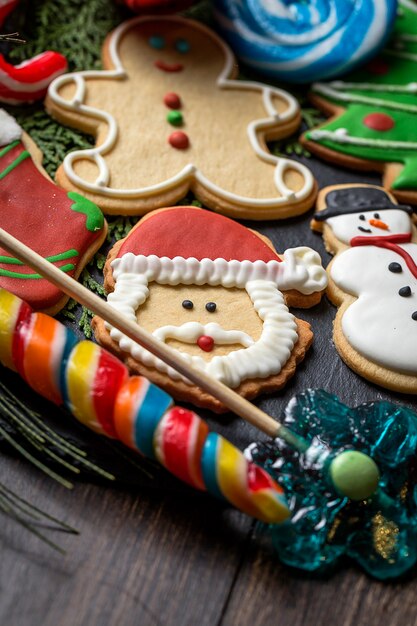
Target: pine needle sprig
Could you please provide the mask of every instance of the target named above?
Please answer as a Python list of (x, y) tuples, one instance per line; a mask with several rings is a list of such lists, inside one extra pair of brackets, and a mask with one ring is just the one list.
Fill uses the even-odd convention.
[(26, 44), (12, 50), (10, 54), (11, 58), (17, 61), (22, 61), (48, 49), (55, 50), (65, 55), (68, 59), (70, 70), (95, 69), (101, 68), (100, 53), (101, 46), (105, 37), (122, 19), (121, 11), (115, 3), (110, 3), (106, 0), (70, 0), (46, 0), (38, 3), (29, 3), (26, 14), (24, 37), (28, 40)]
[[(68, 488), (72, 488), (74, 484), (59, 474), (38, 458), (37, 453), (50, 459), (57, 466), (76, 475), (80, 475), (83, 469), (108, 480), (114, 480), (115, 476), (104, 470), (86, 458), (86, 453), (67, 441), (52, 429), (47, 426), (38, 414), (22, 402), (0, 381), (0, 417), (3, 423), (0, 427), (0, 436), (14, 449), (51, 478)], [(19, 442), (13, 434), (19, 435)]]
[(79, 533), (75, 528), (49, 514), (32, 504), (28, 502), (9, 489), (2, 483), (0, 483), (0, 513), (4, 514), (18, 523), (51, 547), (63, 554), (66, 552), (57, 544), (49, 539), (44, 533), (39, 530), (40, 526), (50, 531), (64, 532), (69, 534), (78, 535)]

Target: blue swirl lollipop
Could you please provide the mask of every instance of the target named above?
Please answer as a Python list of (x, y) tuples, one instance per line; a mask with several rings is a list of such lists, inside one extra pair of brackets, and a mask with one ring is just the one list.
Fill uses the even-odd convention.
[(220, 28), (237, 55), (245, 63), (262, 73), (294, 83), (309, 82), (338, 76), (370, 58), (384, 45), (393, 25), (397, 8), (397, 0), (290, 0), (215, 0), (215, 14)]

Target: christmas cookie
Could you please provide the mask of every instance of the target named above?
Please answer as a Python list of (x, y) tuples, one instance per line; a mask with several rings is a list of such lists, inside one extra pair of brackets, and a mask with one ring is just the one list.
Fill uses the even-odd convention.
[(309, 82), (342, 74), (369, 58), (383, 45), (391, 30), (397, 9), (397, 0), (356, 0), (348, 2), (341, 0), (290, 2), (286, 0), (215, 0), (215, 14), (220, 28), (239, 58), (259, 72), (294, 83)]
[(328, 267), (329, 281), (328, 296), (339, 307), (334, 326), (334, 339), (336, 347), (344, 361), (355, 371), (367, 379), (391, 390), (417, 394), (417, 233), (414, 214), (409, 206), (397, 204), (392, 196), (380, 187), (364, 185), (342, 185), (323, 189), (319, 195), (317, 212), (312, 223), (313, 229), (322, 231), (326, 247), (335, 257)]
[[(194, 207), (173, 207), (153, 212), (140, 221), (126, 238), (118, 242), (110, 252), (105, 268), (105, 287), (109, 293), (108, 300), (113, 307), (129, 316), (162, 341), (179, 351), (187, 362), (202, 369), (246, 397), (253, 398), (262, 392), (280, 389), (294, 373), (297, 363), (302, 360), (313, 339), (309, 324), (294, 317), (286, 306), (308, 307), (318, 302), (328, 281), (318, 254), (307, 247), (288, 249), (282, 256), (277, 254), (269, 240), (225, 217)], [(124, 358), (132, 371), (142, 373), (176, 397), (221, 412), (225, 407), (115, 329), (107, 326), (101, 319), (95, 317), (93, 324), (98, 342)]]
[[(107, 227), (101, 212), (91, 201), (74, 192), (66, 192), (55, 185), (41, 167), (41, 153), (10, 115), (0, 108), (0, 197), (1, 227), (73, 277), (77, 276), (105, 239)], [(0, 248), (0, 286), (23, 298), (33, 307), (55, 313), (64, 305), (68, 298), (55, 286)]]
[(108, 214), (143, 214), (153, 209), (175, 203), (191, 190), (210, 208), (233, 217), (256, 219), (283, 218), (302, 213), (310, 207), (315, 197), (315, 183), (310, 171), (298, 162), (272, 155), (266, 145), (266, 140), (286, 136), (295, 131), (300, 121), (299, 107), (295, 99), (285, 91), (259, 83), (233, 80), (238, 71), (231, 52), (215, 34), (202, 24), (179, 17), (166, 18), (137, 18), (124, 23), (108, 36), (104, 46), (104, 70), (71, 73), (57, 79), (51, 85), (46, 102), (47, 110), (60, 121), (96, 135), (96, 146), (87, 150), (78, 150), (68, 154), (57, 174), (57, 182), (67, 190), (82, 191)]
[(315, 84), (312, 88), (312, 100), (320, 109), (334, 116), (318, 129), (309, 131), (304, 135), (303, 142), (313, 152), (326, 159), (350, 168), (383, 171), (383, 185), (392, 192), (400, 202), (417, 203), (417, 84), (414, 80), (417, 66), (417, 5), (407, 0), (400, 0), (400, 10), (396, 21), (393, 38), (380, 56), (372, 61), (360, 71), (348, 76), (342, 81)]

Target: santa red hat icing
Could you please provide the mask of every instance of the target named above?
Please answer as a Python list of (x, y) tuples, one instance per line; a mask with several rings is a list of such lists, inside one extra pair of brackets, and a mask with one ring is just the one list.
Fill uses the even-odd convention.
[(309, 248), (303, 247), (287, 250), (282, 258), (254, 232), (230, 219), (212, 212), (194, 207), (174, 207), (157, 211), (144, 218), (125, 240), (112, 264), (113, 275), (116, 281), (121, 274), (129, 273), (146, 277), (147, 281), (154, 281), (164, 284), (205, 284), (244, 288), (250, 280), (266, 280), (274, 282), (282, 289), (296, 289), (305, 295), (324, 290), (326, 283), (326, 273), (322, 267), (319, 255)]

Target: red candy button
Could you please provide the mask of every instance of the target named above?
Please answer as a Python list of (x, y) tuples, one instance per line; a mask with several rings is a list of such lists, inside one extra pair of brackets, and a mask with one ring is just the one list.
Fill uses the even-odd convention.
[(175, 131), (169, 135), (168, 140), (169, 144), (173, 147), (177, 149), (183, 150), (188, 148), (190, 143), (187, 134), (181, 131)]
[(392, 117), (384, 113), (371, 113), (366, 116), (363, 120), (363, 124), (369, 128), (373, 130), (382, 131), (388, 131), (394, 127), (395, 123)]
[(165, 105), (169, 108), (177, 110), (181, 108), (182, 105), (180, 97), (176, 93), (170, 92), (165, 95), (163, 100)]
[(212, 337), (203, 335), (199, 337), (197, 341), (197, 345), (204, 351), (208, 352), (212, 351), (212, 350), (214, 346), (214, 341)]

